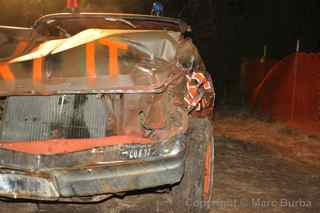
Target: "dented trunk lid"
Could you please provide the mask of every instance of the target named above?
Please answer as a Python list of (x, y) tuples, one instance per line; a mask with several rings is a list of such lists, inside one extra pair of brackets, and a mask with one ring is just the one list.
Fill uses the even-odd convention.
[(0, 96), (19, 95), (44, 95), (67, 94), (110, 93), (135, 93), (144, 92), (148, 93), (161, 92), (168, 83), (174, 79), (174, 75), (177, 74), (175, 64), (176, 50), (180, 33), (176, 32), (148, 30), (115, 30), (87, 29), (69, 38), (58, 39), (43, 41), (31, 48), (29, 48), (21, 55), (0, 63)]

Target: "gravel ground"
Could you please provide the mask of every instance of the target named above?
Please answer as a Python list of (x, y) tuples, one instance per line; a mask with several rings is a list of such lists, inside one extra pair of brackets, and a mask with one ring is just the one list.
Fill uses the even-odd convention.
[(310, 133), (297, 129), (288, 128), (284, 123), (274, 121), (267, 117), (250, 113), (248, 109), (239, 109), (239, 107), (233, 108), (225, 107), (216, 114), (215, 131), (215, 135), (218, 137), (223, 137), (232, 140), (236, 140), (248, 142), (248, 143), (261, 144), (281, 155), (288, 160), (298, 161), (320, 169), (320, 133)]
[(247, 213), (256, 212), (277, 212), (281, 213), (290, 212), (295, 212), (299, 213), (308, 212), (320, 212), (320, 171), (315, 168), (305, 167), (304, 164), (287, 160), (262, 146), (251, 143), (246, 143), (242, 141), (231, 141), (220, 137), (216, 146), (216, 167), (215, 198), (213, 204), (212, 212), (243, 212)]

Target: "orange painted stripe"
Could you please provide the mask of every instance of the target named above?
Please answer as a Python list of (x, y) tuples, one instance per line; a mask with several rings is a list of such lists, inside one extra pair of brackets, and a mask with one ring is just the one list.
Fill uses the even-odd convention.
[[(15, 80), (15, 77), (12, 72), (9, 65), (5, 63), (4, 64), (0, 64), (0, 76), (6, 81), (10, 81)], [(17, 45), (16, 49), (14, 51), (10, 57), (21, 54), (25, 49), (28, 45), (28, 42), (24, 41), (20, 41)]]
[(42, 74), (43, 64), (44, 58), (38, 58), (33, 60), (33, 80), (36, 81), (41, 81), (42, 79)]
[(211, 172), (212, 168), (212, 145), (210, 142), (208, 145), (206, 154), (205, 159), (204, 177), (203, 193), (203, 197), (205, 201), (208, 201), (210, 197), (210, 193), (212, 170)]
[(90, 78), (96, 78), (96, 70), (95, 55), (95, 51), (96, 47), (95, 43), (89, 43), (87, 44), (86, 45), (86, 65), (87, 77)]
[(109, 51), (109, 64), (110, 76), (113, 77), (117, 76), (119, 73), (118, 55), (118, 50), (114, 48), (110, 48)]
[(2, 80), (9, 81), (15, 80), (15, 77), (11, 71), (9, 65), (7, 64), (0, 64), (0, 76), (4, 79)]
[(105, 38), (100, 40), (100, 43), (106, 46), (108, 46), (109, 50), (109, 73), (111, 77), (116, 77), (119, 73), (119, 68), (118, 51), (119, 49), (126, 50), (128, 50), (128, 45), (124, 43), (113, 41)]
[(103, 147), (116, 145), (137, 144), (152, 144), (153, 142), (152, 140), (138, 137), (136, 136), (113, 136), (109, 137), (90, 139), (58, 139), (52, 140), (34, 141), (30, 142), (26, 141), (16, 142), (0, 141), (0, 148), (9, 150), (31, 154), (40, 155), (47, 155), (69, 153), (76, 152), (80, 151), (87, 150), (99, 147)]

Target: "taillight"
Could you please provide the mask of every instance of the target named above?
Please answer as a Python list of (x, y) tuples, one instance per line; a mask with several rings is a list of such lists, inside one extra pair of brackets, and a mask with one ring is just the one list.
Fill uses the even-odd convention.
[(78, 0), (67, 0), (67, 5), (65, 6), (69, 9), (72, 9), (73, 10), (78, 8), (79, 6)]

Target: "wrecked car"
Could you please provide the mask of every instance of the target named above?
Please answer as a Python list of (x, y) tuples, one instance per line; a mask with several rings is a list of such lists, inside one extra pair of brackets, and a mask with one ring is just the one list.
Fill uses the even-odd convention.
[(130, 192), (163, 187), (170, 189), (177, 209), (185, 209), (191, 212), (204, 211), (186, 203), (186, 199), (193, 201), (210, 201), (212, 195), (214, 143), (211, 119), (215, 95), (212, 81), (195, 46), (187, 35), (191, 28), (182, 21), (173, 18), (120, 14), (81, 13), (73, 14), (64, 13), (44, 16), (35, 22), (32, 28), (24, 28), (0, 26), (0, 197), (19, 200), (23, 199), (41, 201), (70, 202), (98, 202), (111, 197), (124, 196)]

